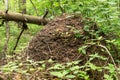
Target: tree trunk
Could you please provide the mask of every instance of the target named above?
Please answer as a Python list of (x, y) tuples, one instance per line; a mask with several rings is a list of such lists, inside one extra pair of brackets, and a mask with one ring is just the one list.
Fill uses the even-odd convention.
[(9, 12), (7, 14), (3, 11), (0, 10), (0, 18), (3, 19), (10, 21), (23, 22), (34, 24), (42, 25), (46, 25), (48, 22), (48, 20), (44, 19), (41, 17), (33, 16), (19, 13)]
[[(19, 13), (26, 14), (26, 0), (19, 0), (18, 3), (19, 7), (18, 5), (19, 9)], [(23, 26), (23, 22), (18, 22), (18, 28), (21, 28)]]
[[(4, 46), (3, 59), (7, 58), (6, 57), (6, 55), (8, 51), (8, 45), (10, 37), (10, 28), (7, 20), (5, 21), (6, 31), (6, 40)], [(9, 0), (5, 0), (5, 8), (6, 8), (5, 12), (7, 15), (9, 8)]]

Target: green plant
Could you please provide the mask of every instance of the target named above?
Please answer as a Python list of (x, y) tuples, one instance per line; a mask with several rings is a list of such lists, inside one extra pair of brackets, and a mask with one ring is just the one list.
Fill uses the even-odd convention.
[(82, 46), (78, 49), (79, 53), (87, 54), (86, 53), (86, 48), (89, 46), (84, 45), (86, 46)]
[(115, 68), (113, 64), (107, 64), (109, 65), (103, 68), (109, 71), (109, 74), (104, 74), (104, 76), (105, 80), (117, 80), (117, 77)]

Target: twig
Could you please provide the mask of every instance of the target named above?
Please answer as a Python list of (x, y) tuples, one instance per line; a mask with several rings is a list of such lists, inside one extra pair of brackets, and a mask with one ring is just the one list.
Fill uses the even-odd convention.
[[(8, 24), (8, 21), (6, 19), (5, 22), (6, 26), (5, 24), (6, 28), (6, 41), (4, 47), (4, 51), (3, 56), (4, 60), (6, 58), (6, 54), (8, 49), (8, 44), (10, 36), (10, 28)], [(9, 1), (7, 0), (5, 0), (5, 7), (6, 11), (5, 9), (5, 16), (8, 12), (9, 8)], [(3, 25), (4, 23), (4, 19), (2, 23)]]
[(37, 16), (39, 16), (38, 11), (37, 13), (37, 9), (32, 1), (33, 0), (30, 0), (30, 1), (33, 6)]
[(10, 28), (8, 24), (8, 21), (5, 21), (6, 27), (6, 41), (4, 47), (4, 52), (3, 56), (4, 54), (4, 59), (5, 59), (8, 48), (8, 44), (10, 36)]
[(113, 58), (111, 54), (107, 48), (105, 46), (101, 45), (96, 45), (103, 48), (107, 51), (107, 52), (111, 59), (116, 69), (117, 69), (117, 67)]
[(47, 16), (48, 12), (48, 9), (46, 9), (46, 11), (44, 15), (43, 14), (43, 19)]
[[(25, 29), (22, 29), (18, 37), (15, 45), (13, 49), (13, 51), (15, 51), (19, 41), (21, 36)], [(12, 53), (13, 53), (13, 52), (12, 51)], [(15, 53), (14, 52), (14, 54), (15, 54)]]
[(106, 50), (106, 51), (110, 57), (116, 70), (117, 78), (117, 80), (119, 80), (120, 79), (118, 73), (117, 67), (113, 58), (111, 54), (107, 48), (108, 47), (106, 47), (102, 45), (96, 45), (98, 46)]

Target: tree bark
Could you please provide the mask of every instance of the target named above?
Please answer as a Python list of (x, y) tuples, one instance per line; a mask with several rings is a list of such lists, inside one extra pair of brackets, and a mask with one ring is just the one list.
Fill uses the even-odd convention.
[(4, 20), (10, 21), (23, 22), (34, 24), (42, 25), (46, 25), (48, 22), (49, 21), (41, 17), (33, 16), (19, 13), (9, 12), (7, 14), (3, 11), (0, 10), (0, 18), (2, 19), (6, 19)]
[[(18, 5), (19, 9), (19, 13), (26, 14), (27, 10), (26, 12), (26, 0), (19, 0), (18, 3), (19, 7)], [(18, 22), (18, 28), (21, 28), (23, 26), (23, 22)]]

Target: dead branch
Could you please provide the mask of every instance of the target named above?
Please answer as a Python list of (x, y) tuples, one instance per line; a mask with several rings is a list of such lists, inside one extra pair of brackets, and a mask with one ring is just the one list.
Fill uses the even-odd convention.
[(20, 13), (10, 12), (7, 13), (7, 14), (3, 11), (0, 10), (0, 15), (1, 19), (6, 19), (4, 20), (11, 21), (22, 22), (34, 24), (42, 25), (46, 25), (48, 22), (49, 21), (41, 17), (33, 16), (24, 14), (24, 15)]

